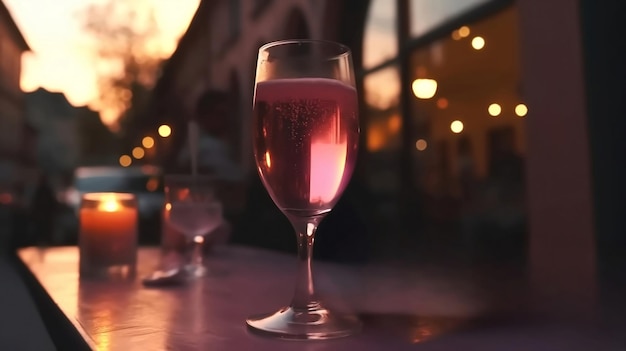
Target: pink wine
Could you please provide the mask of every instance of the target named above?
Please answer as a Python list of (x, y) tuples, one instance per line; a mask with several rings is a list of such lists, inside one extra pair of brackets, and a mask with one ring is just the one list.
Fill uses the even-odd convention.
[(295, 79), (280, 79), (257, 83), (255, 94), (253, 141), (256, 161), (260, 175), (270, 195), (279, 208), (287, 214), (299, 216), (315, 216), (330, 211), (339, 198), (351, 176), (355, 165), (358, 143), (358, 107), (356, 90), (352, 87), (336, 80), (321, 78), (299, 78)]

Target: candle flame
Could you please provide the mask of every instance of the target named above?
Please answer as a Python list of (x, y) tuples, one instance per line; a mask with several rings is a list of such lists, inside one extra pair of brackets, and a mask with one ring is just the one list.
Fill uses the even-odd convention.
[(100, 203), (98, 207), (99, 210), (107, 212), (114, 212), (120, 210), (121, 206), (119, 202), (113, 197), (112, 196), (110, 197), (105, 197)]

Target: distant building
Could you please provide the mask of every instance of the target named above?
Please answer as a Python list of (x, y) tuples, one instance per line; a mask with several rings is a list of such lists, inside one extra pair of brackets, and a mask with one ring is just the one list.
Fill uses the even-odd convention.
[(98, 112), (93, 110), (86, 106), (82, 107), (76, 107), (76, 116), (75, 120), (79, 146), (78, 165), (83, 166), (117, 165), (119, 156), (122, 153), (120, 140), (102, 121)]
[(32, 167), (33, 159), (32, 145), (34, 140), (33, 129), (28, 126), (25, 119), (25, 109), (23, 92), (20, 87), (21, 63), (22, 53), (30, 49), (4, 4), (0, 0), (0, 186), (10, 186), (17, 180), (24, 176), (23, 171)]
[(76, 167), (84, 165), (106, 165), (115, 163), (117, 154), (114, 135), (101, 121), (98, 113), (86, 107), (75, 107), (70, 104), (63, 93), (48, 91), (42, 87), (32, 92), (26, 94), (26, 118), (29, 124), (37, 133), (38, 137), (36, 151), (38, 167), (51, 177), (60, 186), (64, 180), (70, 179)]
[(38, 132), (37, 149), (37, 163), (40, 169), (53, 179), (71, 173), (78, 164), (80, 150), (76, 120), (77, 116), (77, 110), (69, 102), (63, 93), (51, 92), (43, 88), (39, 88), (32, 92), (26, 93), (26, 117), (29, 123)]

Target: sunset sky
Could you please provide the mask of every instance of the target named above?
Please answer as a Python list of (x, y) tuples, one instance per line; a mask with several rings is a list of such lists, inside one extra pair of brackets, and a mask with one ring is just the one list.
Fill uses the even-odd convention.
[[(88, 44), (88, 39), (81, 29), (81, 22), (77, 14), (91, 3), (100, 3), (105, 0), (3, 0), (32, 50), (23, 56), (23, 63), (21, 84), (23, 91), (32, 91), (41, 86), (52, 91), (63, 92), (74, 106), (92, 105), (97, 96), (96, 74), (94, 68), (94, 56)], [(201, 0), (137, 0), (133, 3), (142, 9), (154, 8), (156, 19), (161, 31), (160, 49), (162, 57), (169, 57), (176, 47), (177, 41), (185, 31)], [(105, 124), (114, 122), (105, 120)]]

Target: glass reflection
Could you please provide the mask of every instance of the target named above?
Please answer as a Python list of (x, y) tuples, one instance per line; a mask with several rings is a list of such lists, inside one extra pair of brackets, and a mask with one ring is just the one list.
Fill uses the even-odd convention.
[(129, 286), (129, 284), (111, 283), (107, 282), (79, 280), (78, 289), (78, 319), (85, 329), (91, 336), (97, 351), (105, 351), (114, 350), (120, 340), (116, 340), (112, 332), (118, 327), (119, 320), (122, 316), (120, 305), (124, 304), (128, 299), (128, 294), (122, 292), (122, 290), (114, 290), (115, 287)]
[(467, 322), (460, 319), (441, 317), (421, 317), (413, 319), (410, 334), (411, 343), (421, 343), (438, 338), (438, 337), (446, 335), (462, 327), (462, 325)]
[[(76, 318), (84, 330), (91, 338), (94, 349), (98, 351), (123, 350), (129, 350), (138, 345), (142, 345), (142, 349), (165, 349), (166, 341), (166, 334), (159, 331), (175, 328), (172, 321), (174, 312), (181, 307), (179, 300), (165, 290), (138, 289), (134, 281), (90, 280), (78, 280), (78, 292), (76, 301), (77, 309)], [(143, 319), (149, 320), (149, 324), (142, 322)], [(137, 327), (143, 325), (149, 327)]]

